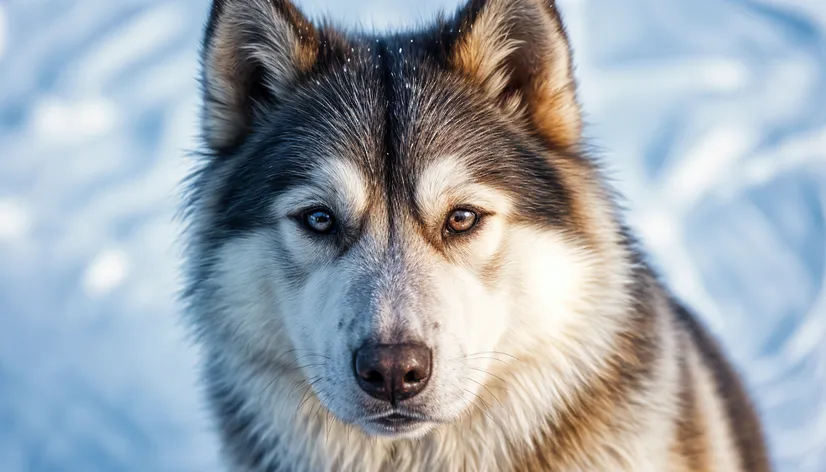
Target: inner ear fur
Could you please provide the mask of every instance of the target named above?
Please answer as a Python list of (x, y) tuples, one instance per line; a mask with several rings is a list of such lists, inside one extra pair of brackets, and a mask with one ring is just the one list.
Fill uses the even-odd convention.
[(256, 102), (277, 102), (287, 94), (303, 72), (310, 71), (318, 55), (318, 32), (293, 4), (284, 0), (214, 0), (203, 44), (202, 65), (203, 100), (202, 133), (207, 145), (215, 151), (233, 147), (243, 140), (253, 122)]
[(456, 29), (457, 35), (450, 50), (449, 64), (476, 84), (510, 116), (528, 119), (538, 132), (552, 143), (564, 147), (577, 146), (581, 140), (581, 111), (577, 101), (570, 46), (560, 15), (553, 0), (472, 0), (456, 14), (452, 28)]

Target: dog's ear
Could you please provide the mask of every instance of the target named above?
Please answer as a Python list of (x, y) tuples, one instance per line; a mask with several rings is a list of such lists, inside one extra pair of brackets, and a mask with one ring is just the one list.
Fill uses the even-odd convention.
[(203, 43), (202, 62), (203, 109), (202, 130), (207, 146), (217, 151), (231, 148), (241, 142), (248, 132), (253, 121), (257, 106), (263, 103), (276, 103), (285, 96), (303, 73), (311, 69), (318, 53), (318, 35), (312, 24), (287, 0), (214, 0)]
[(577, 102), (569, 43), (554, 0), (471, 0), (459, 12), (449, 27), (453, 29), (449, 52), (449, 64), (477, 84), (509, 114), (527, 118), (544, 137), (557, 145), (565, 147), (577, 145), (581, 139), (581, 113)]

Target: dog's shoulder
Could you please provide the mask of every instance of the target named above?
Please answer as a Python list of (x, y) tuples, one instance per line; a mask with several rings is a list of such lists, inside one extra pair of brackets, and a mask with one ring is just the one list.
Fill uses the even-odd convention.
[[(717, 460), (729, 460), (724, 457), (720, 459), (719, 455), (734, 457), (741, 470), (763, 472), (771, 469), (759, 416), (736, 369), (727, 358), (719, 344), (695, 315), (673, 296), (669, 305), (674, 318), (674, 325), (681, 341), (681, 367), (682, 373), (681, 398), (682, 413), (678, 426), (679, 437), (686, 452), (695, 451), (695, 456), (704, 455), (708, 458), (715, 458), (713, 449), (717, 449)], [(699, 445), (701, 438), (706, 447)]]

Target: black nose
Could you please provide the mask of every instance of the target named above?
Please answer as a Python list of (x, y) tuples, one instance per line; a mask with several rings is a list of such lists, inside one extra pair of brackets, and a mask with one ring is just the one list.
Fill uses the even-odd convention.
[(394, 405), (401, 401), (412, 397), (424, 390), (430, 377), (431, 371), (431, 350), (426, 346), (419, 344), (367, 344), (356, 350), (354, 358), (354, 368), (358, 384), (367, 393), (375, 398), (389, 402)]

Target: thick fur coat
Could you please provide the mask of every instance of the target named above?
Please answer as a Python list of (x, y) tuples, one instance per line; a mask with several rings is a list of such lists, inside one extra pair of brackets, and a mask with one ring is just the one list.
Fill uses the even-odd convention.
[(204, 379), (230, 471), (769, 471), (760, 423), (737, 376), (709, 335), (655, 277), (620, 218), (613, 195), (584, 144), (570, 49), (560, 15), (552, 0), (472, 0), (455, 14), (418, 30), (384, 36), (348, 32), (310, 22), (287, 0), (214, 0), (203, 46), (203, 163), (191, 178), (187, 206), (187, 318), (205, 352)]

